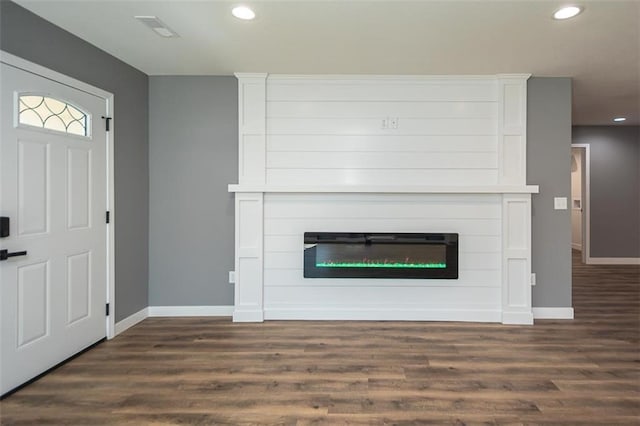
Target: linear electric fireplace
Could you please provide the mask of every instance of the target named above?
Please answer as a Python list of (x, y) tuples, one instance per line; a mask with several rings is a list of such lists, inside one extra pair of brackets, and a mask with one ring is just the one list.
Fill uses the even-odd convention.
[(452, 233), (346, 233), (304, 232), (304, 278), (397, 278), (420, 279), (458, 279), (458, 234)]

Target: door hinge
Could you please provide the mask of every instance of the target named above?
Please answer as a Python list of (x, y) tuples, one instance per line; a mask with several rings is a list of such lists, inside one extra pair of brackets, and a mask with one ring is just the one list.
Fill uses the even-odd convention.
[(112, 117), (101, 116), (103, 117), (101, 118), (105, 120), (105, 129), (107, 132), (110, 131), (110, 120), (112, 120)]
[(108, 303), (106, 303), (106, 308), (105, 313), (106, 311), (106, 316), (109, 316), (110, 314), (110, 304)]
[(109, 224), (110, 222), (110, 211), (106, 211), (106, 223)]

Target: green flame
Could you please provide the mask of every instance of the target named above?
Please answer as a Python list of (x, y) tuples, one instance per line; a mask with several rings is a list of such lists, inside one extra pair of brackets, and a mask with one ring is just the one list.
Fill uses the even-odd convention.
[(448, 266), (444, 263), (377, 263), (373, 262), (369, 263), (361, 262), (320, 262), (316, 263), (316, 267), (339, 268), (406, 268), (429, 269), (443, 269)]

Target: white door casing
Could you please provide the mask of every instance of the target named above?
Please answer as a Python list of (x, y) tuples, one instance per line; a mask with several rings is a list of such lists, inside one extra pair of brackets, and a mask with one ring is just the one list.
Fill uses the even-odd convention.
[[(102, 116), (110, 116), (111, 100), (102, 93), (96, 94), (87, 91), (87, 86), (72, 87), (68, 78), (61, 82), (56, 73), (37, 68), (24, 71), (31, 66), (27, 62), (3, 53), (2, 64), (0, 171), (0, 214), (11, 218), (10, 235), (0, 240), (1, 248), (12, 252), (27, 251), (26, 256), (12, 257), (0, 263), (0, 292), (1, 348), (0, 382), (2, 395), (110, 334), (113, 315), (105, 321), (105, 303), (112, 300), (112, 242), (109, 236), (114, 231), (105, 222), (105, 214), (112, 202), (110, 156), (112, 147), (110, 135), (106, 132)], [(43, 95), (75, 106), (88, 114), (88, 137), (20, 124), (18, 118), (18, 99), (21, 94)]]

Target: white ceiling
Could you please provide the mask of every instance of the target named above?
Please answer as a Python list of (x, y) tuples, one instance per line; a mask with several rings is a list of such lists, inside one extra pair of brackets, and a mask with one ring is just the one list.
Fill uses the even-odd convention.
[[(577, 2), (585, 6), (584, 12), (572, 20), (556, 21), (551, 18), (553, 11), (566, 2), (541, 0), (481, 1), (421, 1), (249, 0), (244, 3), (252, 6), (258, 17), (253, 21), (238, 21), (229, 12), (238, 2), (227, 1), (79, 0), (73, 1), (45, 0), (13, 0), (24, 7), (150, 75), (230, 75), (234, 72), (258, 72), (300, 74), (463, 74), (529, 73), (535, 76), (564, 76), (573, 78), (573, 120), (578, 125), (611, 124), (614, 116), (628, 116), (627, 124), (640, 124), (640, 1), (584, 0)], [(155, 15), (181, 36), (174, 39), (163, 39), (134, 19), (133, 15)]]

